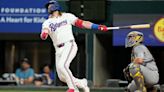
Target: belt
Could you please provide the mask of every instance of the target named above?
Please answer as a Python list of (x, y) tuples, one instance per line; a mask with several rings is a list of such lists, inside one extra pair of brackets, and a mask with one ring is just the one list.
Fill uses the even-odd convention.
[(152, 59), (148, 61), (145, 61), (142, 65), (146, 66), (146, 64), (154, 61), (154, 59)]
[(56, 46), (59, 48), (60, 48), (64, 46), (65, 44), (66, 43), (62, 43)]
[[(60, 48), (64, 46), (65, 44), (66, 43), (62, 43), (56, 46), (59, 48)], [(71, 42), (73, 42), (73, 40), (68, 41)]]

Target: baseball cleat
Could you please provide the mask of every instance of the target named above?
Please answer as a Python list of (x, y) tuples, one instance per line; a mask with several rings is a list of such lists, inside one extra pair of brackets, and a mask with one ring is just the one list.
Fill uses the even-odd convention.
[(77, 89), (69, 89), (65, 92), (79, 92), (79, 90)]
[(81, 80), (81, 81), (83, 85), (82, 86), (82, 90), (83, 88), (84, 92), (90, 92), (90, 90), (88, 86), (88, 82), (85, 78)]
[(87, 80), (85, 78), (83, 79), (77, 81), (79, 82), (76, 82), (76, 86), (79, 88), (83, 89), (84, 92), (90, 92), (90, 89), (89, 89)]
[(69, 89), (65, 92), (75, 92), (74, 89)]

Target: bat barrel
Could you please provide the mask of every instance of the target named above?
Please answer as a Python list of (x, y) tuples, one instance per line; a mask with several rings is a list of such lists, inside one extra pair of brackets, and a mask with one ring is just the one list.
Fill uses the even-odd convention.
[(149, 24), (141, 24), (139, 25), (133, 25), (129, 27), (132, 29), (137, 29), (146, 28), (150, 28), (152, 26)]

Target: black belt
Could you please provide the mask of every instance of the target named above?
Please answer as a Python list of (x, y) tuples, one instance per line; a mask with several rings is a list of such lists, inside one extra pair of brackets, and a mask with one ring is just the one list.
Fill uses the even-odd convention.
[(142, 65), (146, 66), (146, 64), (154, 61), (154, 59), (152, 59), (148, 61), (145, 61)]
[[(64, 46), (65, 44), (66, 43), (62, 43), (56, 46), (59, 48), (60, 48)], [(68, 41), (71, 42), (73, 42), (73, 40)]]
[(64, 46), (65, 44), (66, 43), (62, 43), (56, 46), (59, 48), (60, 48)]

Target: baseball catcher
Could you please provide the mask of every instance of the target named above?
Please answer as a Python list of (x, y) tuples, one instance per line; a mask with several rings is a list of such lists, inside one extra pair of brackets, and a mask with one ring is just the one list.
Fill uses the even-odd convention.
[(126, 77), (130, 83), (129, 82), (128, 88), (127, 86), (129, 92), (147, 92), (147, 88), (149, 88), (153, 87), (153, 85), (157, 84), (159, 80), (159, 76), (158, 69), (156, 65), (155, 61), (152, 55), (148, 49), (143, 43), (144, 36), (143, 33), (137, 31), (133, 31), (129, 33), (126, 38), (126, 47), (132, 47), (131, 59), (131, 63), (129, 64), (127, 68), (124, 69), (124, 73)]

